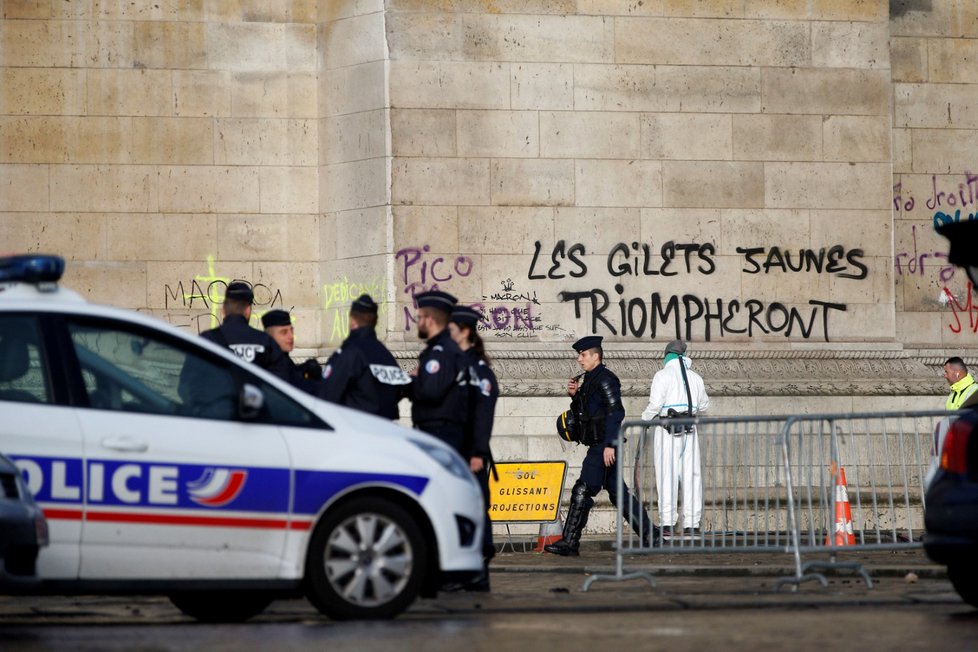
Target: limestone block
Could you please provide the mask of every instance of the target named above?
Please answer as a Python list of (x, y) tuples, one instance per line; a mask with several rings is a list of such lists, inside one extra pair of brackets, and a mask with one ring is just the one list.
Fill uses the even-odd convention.
[(879, 0), (752, 0), (746, 4), (745, 10), (748, 17), (780, 19), (803, 19), (849, 21), (885, 21), (889, 15), (887, 2)]
[(317, 260), (319, 256), (318, 234), (319, 230), (319, 218), (314, 215), (293, 214), (287, 215), (217, 214), (216, 241), (218, 258), (230, 260), (251, 260), (256, 259), (279, 260)]
[(150, 166), (120, 165), (60, 165), (51, 167), (50, 178), (50, 209), (56, 211), (85, 212), (153, 212), (161, 210), (159, 187), (156, 169)]
[(219, 212), (237, 213), (260, 212), (259, 169), (251, 167), (198, 166), (173, 166), (161, 168), (159, 172), (159, 210), (163, 212), (202, 213)]
[(760, 207), (765, 205), (764, 192), (765, 176), (764, 167), (761, 163), (665, 161), (663, 165), (663, 205), (669, 207)]
[(388, 167), (385, 159), (367, 159), (365, 160), (324, 166), (320, 168), (319, 210), (324, 213), (386, 204), (390, 201), (388, 191)]
[(393, 166), (391, 197), (393, 203), (406, 204), (461, 205), (488, 205), (490, 197), (490, 184), (489, 163), (488, 159), (473, 159), (414, 158), (395, 160)]
[(891, 77), (894, 82), (924, 82), (928, 80), (928, 40), (923, 38), (905, 37), (895, 37), (891, 35), (890, 42)]
[(3, 9), (3, 17), (8, 20), (13, 19), (48, 19), (52, 17), (52, 8), (49, 3), (38, 3), (34, 0), (6, 0)]
[(148, 213), (144, 214), (110, 214), (105, 216), (106, 255), (109, 260), (132, 261), (205, 259), (213, 245), (216, 234), (216, 217), (211, 215), (171, 214)]
[(535, 157), (540, 155), (540, 123), (537, 111), (459, 110), (456, 115), (458, 156), (467, 157)]
[(629, 16), (652, 16), (663, 15), (666, 9), (661, 2), (652, 3), (641, 0), (577, 0), (577, 13), (585, 15), (618, 16), (624, 15)]
[(406, 59), (437, 60), (460, 60), (466, 58), (462, 55), (461, 36), (461, 13), (432, 13), (391, 11), (380, 15), (386, 19), (386, 36), (391, 60)]
[(534, 240), (540, 237), (541, 225), (549, 232), (549, 226), (553, 220), (553, 209), (544, 207), (460, 207), (458, 211), (459, 251), (466, 252), (478, 252), (483, 254), (508, 253), (532, 254), (534, 250)]
[[(496, 205), (542, 205), (547, 206), (572, 205), (574, 201), (574, 165), (572, 160), (560, 159), (498, 159), (491, 162), (491, 204)], [(462, 204), (475, 204), (479, 202), (458, 201)]]
[(569, 110), (574, 108), (574, 66), (570, 64), (514, 62), (511, 66), (511, 100), (513, 109), (558, 110)]
[(255, 271), (254, 283), (261, 283), (282, 292), (287, 305), (309, 306), (318, 304), (320, 296), (320, 271), (318, 262), (259, 262), (254, 263)]
[(0, 69), (0, 113), (7, 115), (35, 114), (40, 115), (79, 115), (85, 112), (87, 76), (85, 70), (62, 69), (9, 68)]
[(289, 49), (287, 41), (288, 26), (275, 23), (260, 23), (208, 22), (205, 26), (205, 43), (210, 68), (238, 72), (273, 71), (285, 71), (289, 69), (287, 53)]
[(834, 116), (825, 116), (822, 123), (824, 159), (828, 161), (890, 161), (891, 132), (889, 116)]
[(231, 74), (225, 71), (188, 71), (174, 70), (172, 74), (173, 96), (172, 100), (173, 115), (190, 117), (199, 116), (231, 116), (232, 99), (231, 94)]
[(325, 26), (324, 50), (323, 54), (327, 70), (376, 61), (385, 59), (386, 44), (385, 33), (385, 13), (378, 12), (347, 18), (330, 23)]
[[(880, 304), (893, 304), (895, 297), (893, 263), (892, 256), (877, 256), (879, 257), (863, 258), (861, 262), (868, 269), (866, 278), (859, 280), (847, 279), (835, 275), (830, 278), (830, 300), (834, 302), (845, 303), (865, 302), (867, 297), (871, 297)], [(850, 265), (847, 274), (855, 271)]]
[(894, 84), (894, 126), (903, 127), (945, 129), (978, 129), (978, 84)]
[(912, 147), (912, 129), (892, 129), (892, 161), (894, 174), (908, 173), (912, 171), (913, 154)]
[(2, 20), (0, 24), (0, 52), (4, 53), (4, 66), (13, 67), (89, 68), (127, 68), (131, 66), (134, 39), (132, 22), (101, 22), (97, 31), (91, 29), (91, 21), (71, 20)]
[[(206, 258), (190, 261), (146, 261), (147, 291), (147, 307), (153, 310), (160, 310), (172, 314), (179, 314), (185, 325), (195, 332), (216, 326), (227, 285), (234, 280), (245, 280), (255, 285), (255, 277), (252, 264), (248, 262), (220, 260), (209, 254)], [(267, 286), (256, 287), (256, 305), (263, 308), (269, 306), (275, 296)]]
[(815, 22), (811, 24), (812, 57), (811, 64), (816, 67), (841, 68), (888, 68), (890, 60), (888, 23), (882, 21), (873, 23), (833, 21), (829, 22)]
[[(558, 241), (564, 240), (568, 249), (576, 244), (583, 244), (587, 254), (606, 257), (615, 245), (624, 239), (630, 241), (638, 235), (641, 221), (641, 211), (636, 208), (572, 207), (560, 207), (555, 210), (553, 225), (553, 237)], [(552, 253), (556, 242), (547, 237), (549, 229), (536, 237), (542, 238), (540, 255), (534, 268), (534, 275), (546, 273), (553, 259)], [(562, 264), (564, 274), (576, 269), (574, 264), (566, 259)], [(596, 272), (606, 266), (602, 265)]]
[(913, 168), (915, 172), (929, 172), (941, 174), (950, 174), (957, 171), (969, 169), (974, 166), (974, 154), (978, 141), (978, 129), (964, 130), (936, 129), (916, 129), (912, 131)]
[(106, 258), (105, 237), (105, 221), (103, 215), (95, 214), (51, 213), (41, 212), (20, 212), (16, 213), (0, 213), (0, 239), (6, 252), (15, 253), (55, 253), (62, 256), (67, 260), (98, 260)]
[(830, 247), (839, 244), (849, 249), (861, 249), (865, 257), (890, 257), (892, 253), (893, 233), (893, 222), (891, 212), (885, 208), (878, 210), (811, 210), (809, 230), (812, 247), (817, 248), (824, 246)]
[(950, 38), (978, 36), (978, 7), (972, 3), (955, 1), (951, 2), (931, 3), (926, 6), (926, 11), (913, 11), (907, 6), (907, 10), (895, 12), (890, 21), (892, 35), (897, 36), (920, 36)]
[[(322, 74), (320, 88), (321, 102), (323, 109), (320, 115), (324, 117), (385, 108), (387, 104), (385, 89), (387, 85), (387, 76), (384, 62), (372, 62), (329, 71)], [(393, 88), (397, 81), (392, 65), (390, 81), (392, 105), (397, 105)]]
[(137, 262), (89, 262), (77, 261), (71, 265), (67, 266), (63, 278), (64, 285), (71, 288), (89, 302), (133, 309), (143, 308), (147, 303), (147, 284), (145, 263)]
[(0, 117), (0, 137), (6, 144), (6, 148), (0, 154), (0, 161), (20, 163), (93, 163), (97, 162), (114, 163), (126, 163), (130, 161), (130, 124), (127, 118), (108, 118), (23, 116), (10, 118)]
[(342, 259), (354, 257), (383, 255), (390, 253), (388, 230), (389, 215), (387, 206), (379, 206), (360, 210), (339, 212), (334, 215), (337, 224), (335, 245), (337, 259)]
[(198, 70), (208, 69), (208, 55), (205, 32), (205, 24), (201, 22), (179, 21), (167, 22), (134, 22), (134, 47), (132, 55), (134, 68)]
[(577, 159), (575, 163), (575, 205), (581, 206), (628, 207), (649, 207), (662, 205), (661, 163), (655, 161), (633, 160), (605, 160)]
[(260, 210), (264, 213), (317, 213), (319, 204), (318, 168), (314, 167), (288, 166), (260, 167), (259, 172), (260, 198)]
[(890, 188), (891, 182), (889, 163), (770, 163), (765, 165), (765, 205), (769, 207), (786, 208), (827, 208), (878, 209), (891, 204)]
[(975, 64), (978, 59), (978, 43), (973, 39), (928, 39), (927, 59), (928, 73), (927, 81), (934, 83), (960, 83), (973, 84), (978, 83), (978, 74), (975, 70)]
[(769, 161), (775, 160), (794, 161), (813, 161), (822, 159), (822, 118), (818, 116), (770, 114), (732, 115), (732, 143), (734, 159)]
[(353, 0), (348, 2), (317, 2), (318, 20), (324, 22), (386, 10), (385, 9), (386, 0)]
[(466, 13), (462, 19), (462, 49), (467, 58), (493, 61), (570, 62), (614, 62), (615, 20), (603, 17), (581, 16), (510, 15), (482, 13)]
[(615, 19), (615, 62), (622, 63), (708, 66), (717, 64), (751, 66), (800, 66), (809, 64), (812, 47), (808, 24), (795, 21), (713, 20), (701, 19), (622, 17)]
[(452, 110), (412, 109), (390, 109), (392, 151), (394, 156), (412, 156), (431, 157), (452, 156), (456, 155), (456, 112)]
[[(321, 363), (325, 362), (319, 352), (320, 345), (324, 340), (322, 335), (323, 329), (322, 319), (324, 315), (319, 309), (303, 309), (299, 307), (286, 308), (290, 313), (295, 335), (295, 348), (290, 356), (297, 362), (301, 362), (311, 357), (319, 357)], [(263, 314), (272, 308), (260, 311)], [(256, 316), (260, 320), (262, 315), (260, 314)], [(303, 350), (308, 352), (299, 352)]]
[(720, 240), (721, 209), (646, 208), (642, 208), (641, 213), (641, 237), (644, 241), (653, 243), (653, 252), (661, 251), (661, 245), (668, 241), (674, 241), (681, 244), (712, 244), (716, 253), (721, 253)]
[[(389, 113), (385, 110), (376, 110), (326, 118), (321, 123), (321, 132), (319, 136), (319, 150), (322, 159), (326, 164), (380, 157), (387, 155), (388, 135), (387, 122)], [(317, 152), (313, 149), (310, 154), (315, 156)]]
[(173, 114), (173, 95), (170, 70), (90, 70), (88, 75), (87, 98), (88, 113), (92, 115), (125, 116), (169, 116)]
[(390, 73), (390, 103), (392, 107), (403, 108), (510, 109), (510, 64), (487, 62), (435, 62), (423, 61), (419, 62), (394, 60), (389, 63)]
[(0, 177), (0, 211), (20, 211), (43, 212), (51, 209), (49, 189), (50, 168), (46, 165), (30, 165), (4, 164), (3, 173)]
[(646, 158), (661, 159), (704, 160), (728, 160), (732, 158), (732, 116), (716, 114), (690, 114), (658, 113), (642, 115), (641, 128), (642, 156)]
[[(394, 243), (397, 250), (412, 248), (421, 250), (425, 247), (437, 251), (459, 251), (458, 220), (458, 208), (454, 206), (392, 206)], [(395, 279), (403, 275), (403, 282), (407, 283), (408, 270), (419, 270), (423, 262), (418, 256), (416, 261), (407, 265), (408, 261), (415, 260), (415, 256), (413, 252), (410, 257), (399, 257), (395, 262)]]
[[(823, 325), (817, 316), (814, 324), (810, 324), (812, 317), (812, 309), (805, 301), (812, 299), (830, 302), (831, 282), (829, 277), (812, 272), (784, 272), (778, 267), (770, 271), (753, 274), (740, 271), (742, 295), (725, 295), (730, 299), (739, 299), (742, 305), (748, 300), (756, 300), (764, 302), (769, 307), (772, 303), (790, 304), (799, 310), (803, 329), (812, 329), (812, 334), (816, 339), (824, 341), (821, 329)], [(774, 317), (779, 323), (784, 320), (784, 315), (778, 315)], [(744, 319), (735, 320), (742, 326), (748, 321)], [(793, 333), (799, 333), (799, 325), (792, 329)], [(798, 260), (793, 254), (792, 261)]]
[[(776, 247), (791, 249), (804, 248), (812, 246), (810, 216), (809, 211), (801, 210), (754, 209), (749, 210), (722, 209), (719, 233), (719, 254), (743, 256), (736, 248)], [(763, 263), (763, 255), (755, 254), (754, 258)], [(749, 264), (745, 263), (744, 268), (754, 268)]]
[(231, 75), (230, 87), (231, 111), (214, 115), (232, 115), (236, 117), (269, 117), (314, 119), (318, 117), (317, 88), (319, 83), (316, 74), (311, 72), (238, 72)]
[(836, 341), (842, 340), (851, 342), (870, 341), (891, 341), (895, 335), (895, 312), (891, 303), (849, 303), (845, 312), (833, 311), (829, 319), (829, 341)]
[(552, 158), (611, 158), (622, 159), (639, 158), (641, 151), (641, 131), (639, 114), (628, 113), (580, 111), (576, 112), (544, 112), (540, 114), (540, 156)]
[(304, 166), (315, 165), (317, 161), (316, 123), (310, 120), (249, 119), (222, 118), (214, 121), (214, 158), (219, 165), (285, 165), (290, 164)]
[(131, 118), (132, 144), (132, 162), (138, 164), (199, 165), (210, 165), (214, 163), (214, 121), (209, 118), (182, 117), (178, 118), (148, 117)]
[(379, 314), (382, 318), (390, 309), (391, 288), (386, 276), (386, 256), (364, 256), (342, 260), (324, 261), (320, 266), (320, 274), (321, 286), (319, 290), (320, 297), (316, 304), (328, 313), (339, 309), (342, 316), (346, 317), (352, 302), (363, 293), (369, 294), (380, 306)]
[(580, 64), (574, 66), (574, 106), (578, 111), (624, 111), (753, 113), (761, 110), (761, 68), (734, 66), (613, 66)]
[(768, 113), (869, 115), (889, 115), (890, 82), (888, 70), (840, 69), (798, 69), (764, 68), (761, 73), (764, 101), (763, 112)]

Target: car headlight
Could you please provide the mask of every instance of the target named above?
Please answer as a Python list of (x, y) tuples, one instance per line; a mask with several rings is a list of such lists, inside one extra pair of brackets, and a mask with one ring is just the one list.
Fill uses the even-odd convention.
[(438, 463), (449, 472), (459, 478), (465, 480), (473, 480), (474, 477), (470, 470), (461, 457), (454, 451), (444, 446), (412, 439), (410, 441)]

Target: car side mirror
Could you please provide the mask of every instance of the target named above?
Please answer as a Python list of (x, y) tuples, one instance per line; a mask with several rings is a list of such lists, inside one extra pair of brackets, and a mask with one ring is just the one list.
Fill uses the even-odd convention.
[(265, 402), (264, 394), (260, 388), (250, 383), (244, 383), (239, 394), (238, 407), (239, 417), (245, 420), (252, 420), (256, 419), (264, 406)]

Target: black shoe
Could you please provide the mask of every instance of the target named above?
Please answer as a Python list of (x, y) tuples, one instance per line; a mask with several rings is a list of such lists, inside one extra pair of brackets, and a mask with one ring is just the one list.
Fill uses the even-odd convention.
[(564, 539), (562, 539), (552, 544), (544, 545), (544, 551), (561, 556), (579, 556), (578, 545), (572, 545)]

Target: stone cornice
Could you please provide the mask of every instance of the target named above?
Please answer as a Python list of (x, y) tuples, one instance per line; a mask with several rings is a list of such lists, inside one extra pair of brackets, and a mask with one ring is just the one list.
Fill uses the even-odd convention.
[[(724, 351), (697, 351), (694, 360), (695, 369), (704, 377), (710, 394), (716, 396), (911, 396), (947, 394), (947, 387), (940, 370), (945, 357), (910, 353), (900, 350), (781, 350), (746, 350)], [(493, 350), (491, 354), (493, 367), (500, 381), (502, 395), (507, 396), (563, 396), (567, 378), (580, 373), (572, 352), (544, 350)], [(625, 396), (646, 396), (652, 375), (662, 367), (658, 352), (607, 350), (604, 361), (620, 377)], [(405, 368), (410, 368), (418, 352), (402, 350), (393, 352)]]

